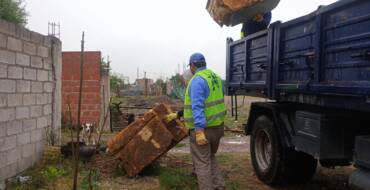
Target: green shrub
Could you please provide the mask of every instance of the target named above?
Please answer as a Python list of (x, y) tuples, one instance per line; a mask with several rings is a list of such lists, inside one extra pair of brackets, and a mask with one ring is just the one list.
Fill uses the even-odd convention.
[(27, 23), (27, 17), (28, 15), (26, 11), (25, 12), (25, 7), (23, 3), (23, 0), (0, 0), (0, 18), (17, 24), (26, 25)]

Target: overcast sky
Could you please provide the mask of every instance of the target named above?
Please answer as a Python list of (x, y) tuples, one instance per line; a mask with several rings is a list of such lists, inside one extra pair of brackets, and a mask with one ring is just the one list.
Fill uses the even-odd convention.
[[(211, 18), (205, 8), (207, 0), (84, 0), (25, 0), (26, 8), (29, 14), (28, 29), (44, 34), (48, 34), (48, 21), (61, 23), (61, 40), (63, 44), (63, 51), (79, 51), (82, 30), (86, 32), (86, 50), (101, 51), (104, 56), (110, 55), (112, 71), (130, 77), (130, 83), (135, 80), (138, 67), (142, 78), (145, 70), (149, 78), (169, 77), (177, 71), (179, 67), (182, 71), (182, 65), (188, 62), (189, 56), (194, 52), (202, 52), (206, 57), (208, 67), (214, 70), (224, 78), (225, 73), (226, 47), (226, 37), (239, 39), (241, 25), (230, 28), (226, 27), (221, 28)], [(312, 12), (320, 5), (327, 5), (337, 0), (281, 0), (280, 4), (273, 12), (273, 21), (279, 20), (286, 21)]]

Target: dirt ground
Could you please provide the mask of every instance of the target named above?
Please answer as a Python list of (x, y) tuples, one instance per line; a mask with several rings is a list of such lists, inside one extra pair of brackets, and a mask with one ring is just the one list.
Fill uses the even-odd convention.
[[(307, 184), (298, 186), (278, 187), (272, 188), (261, 183), (254, 174), (250, 159), (249, 144), (249, 137), (237, 134), (237, 135), (228, 133), (221, 141), (218, 154), (219, 159), (225, 175), (228, 180), (233, 179), (238, 185), (238, 189), (269, 190), (344, 190), (349, 189), (348, 184), (348, 177), (354, 169), (353, 167), (338, 167), (334, 169), (329, 169), (318, 166), (315, 178)], [(175, 155), (180, 154), (189, 154), (188, 139), (184, 139), (181, 143), (170, 151), (170, 153)]]
[[(94, 189), (111, 190), (119, 189), (136, 190), (189, 190), (196, 189), (196, 178), (190, 175), (192, 168), (191, 155), (190, 157), (188, 139), (185, 139), (164, 156), (160, 158), (158, 162), (146, 170), (136, 178), (127, 178), (118, 160), (113, 160), (110, 156), (103, 154), (98, 155), (93, 161), (85, 163), (81, 163), (80, 185), (81, 189), (87, 189), (86, 182), (88, 171), (91, 166), (99, 174), (94, 181)], [(234, 190), (344, 190), (349, 189), (347, 182), (350, 174), (355, 168), (349, 167), (338, 167), (334, 169), (330, 169), (318, 167), (315, 177), (308, 184), (282, 187), (270, 187), (265, 185), (257, 179), (252, 167), (250, 159), (249, 138), (240, 133), (226, 132), (222, 139), (217, 157), (226, 181), (227, 189)], [(29, 187), (38, 187), (37, 183), (43, 182), (45, 186), (36, 189), (71, 189), (72, 179), (72, 161), (69, 159), (53, 160), (49, 165), (42, 164), (30, 169), (20, 176), (36, 176), (36, 181), (32, 180), (24, 184), (19, 184), (15, 183), (10, 189), (35, 189)], [(225, 124), (231, 130), (242, 131), (243, 125), (247, 120), (249, 111), (250, 103), (254, 101), (267, 101), (263, 99), (247, 97), (238, 97), (238, 110), (239, 116), (237, 122), (231, 115), (231, 106), (230, 97), (226, 97), (226, 103), (228, 106), (228, 114)], [(159, 102), (162, 102), (174, 105), (174, 110), (181, 108), (181, 102), (169, 99), (165, 97), (126, 97), (121, 99), (125, 106), (149, 107)], [(114, 133), (104, 133), (102, 137), (102, 144), (115, 135)], [(69, 131), (64, 131), (62, 136), (63, 142), (69, 141)], [(137, 114), (145, 112), (143, 109), (136, 110), (129, 109), (128, 112), (133, 112)], [(50, 168), (54, 169), (52, 173), (48, 172), (44, 168)], [(49, 177), (55, 176), (61, 176), (55, 179)]]
[[(241, 133), (234, 133), (226, 132), (221, 141), (218, 154), (218, 158), (228, 184), (228, 189), (252, 190), (296, 190), (300, 189), (305, 190), (342, 190), (349, 189), (347, 182), (350, 174), (354, 169), (351, 167), (340, 167), (333, 169), (324, 168), (319, 166), (315, 176), (308, 184), (298, 186), (278, 187), (269, 187), (260, 182), (254, 174), (250, 159), (249, 138)], [(235, 117), (231, 116), (231, 98), (226, 96), (226, 104), (228, 108), (228, 116), (225, 123), (231, 129), (242, 130), (244, 122), (246, 123), (251, 103), (257, 101), (266, 101), (266, 99), (249, 97), (238, 97), (238, 120), (235, 122)], [(112, 187), (130, 187), (127, 189), (162, 189), (158, 177), (145, 177), (134, 179), (120, 178), (116, 179), (112, 182), (106, 183), (108, 189), (116, 189)], [(161, 159), (161, 165), (169, 166), (174, 163), (177, 168), (179, 163), (188, 163), (180, 167), (190, 172), (192, 167), (190, 159), (188, 139), (185, 139), (168, 153), (171, 158), (170, 165), (166, 159)], [(134, 99), (126, 99), (129, 105), (141, 106), (150, 106), (159, 101), (152, 98), (146, 101)], [(176, 108), (181, 107), (181, 102), (170, 100), (166, 98), (160, 98), (161, 102), (175, 104)], [(111, 135), (106, 135), (106, 140)]]

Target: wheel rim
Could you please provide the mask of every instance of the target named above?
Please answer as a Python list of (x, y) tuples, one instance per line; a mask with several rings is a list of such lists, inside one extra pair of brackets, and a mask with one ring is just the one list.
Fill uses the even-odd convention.
[(271, 163), (272, 155), (272, 146), (270, 138), (268, 134), (263, 130), (262, 130), (260, 131), (259, 131), (255, 138), (255, 142), (256, 160), (258, 165), (262, 171), (266, 171), (269, 167)]

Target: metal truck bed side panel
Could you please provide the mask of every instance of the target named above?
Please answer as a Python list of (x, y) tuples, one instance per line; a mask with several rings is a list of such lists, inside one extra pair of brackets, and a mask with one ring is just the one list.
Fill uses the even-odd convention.
[[(359, 110), (369, 110), (370, 94), (370, 1), (360, 0), (342, 0), (328, 6), (320, 7), (317, 11), (302, 17), (283, 23), (278, 22), (271, 25), (268, 30), (257, 33), (235, 42), (228, 43), (227, 72), (227, 79), (226, 83), (229, 94), (254, 95), (262, 96), (279, 101), (287, 101), (333, 107), (331, 99), (339, 100), (334, 107)], [(346, 101), (354, 101), (358, 105), (362, 102), (363, 106), (350, 106), (342, 103)]]

